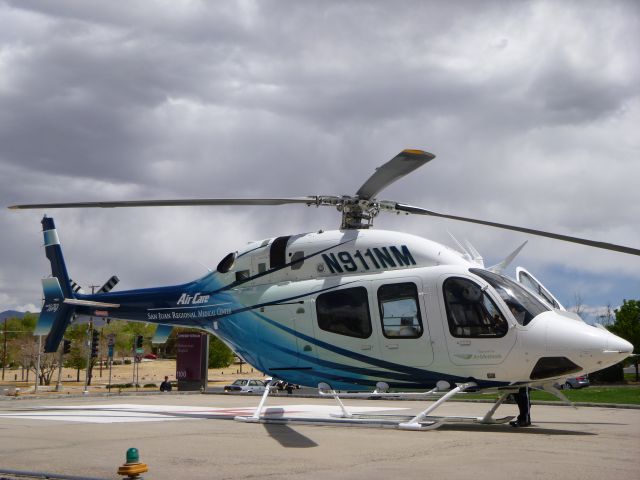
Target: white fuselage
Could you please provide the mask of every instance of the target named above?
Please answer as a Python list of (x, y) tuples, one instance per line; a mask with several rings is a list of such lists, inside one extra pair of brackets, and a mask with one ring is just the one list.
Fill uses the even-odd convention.
[[(419, 377), (424, 370), (435, 377), (472, 379), (482, 383), (547, 383), (559, 378), (602, 369), (631, 354), (632, 345), (601, 328), (588, 325), (567, 313), (552, 309), (545, 304), (528, 323), (512, 313), (510, 300), (471, 270), (479, 267), (463, 255), (443, 245), (408, 234), (376, 230), (348, 230), (312, 233), (252, 243), (240, 252), (233, 268), (223, 275), (223, 283), (239, 282), (230, 292), (244, 305), (263, 305), (258, 311), (281, 328), (272, 341), (287, 345), (289, 355), (267, 357), (250, 352), (235, 338), (228, 343), (252, 360), (262, 370), (281, 377), (295, 377), (311, 364), (339, 370), (340, 365), (348, 366), (353, 378), (357, 375), (374, 380), (384, 380), (392, 386), (411, 386), (411, 376)], [(354, 323), (356, 330), (351, 331), (337, 320)], [(401, 378), (398, 366), (406, 366), (406, 381)], [(383, 378), (390, 370), (396, 377)], [(473, 309), (491, 314), (483, 317)]]

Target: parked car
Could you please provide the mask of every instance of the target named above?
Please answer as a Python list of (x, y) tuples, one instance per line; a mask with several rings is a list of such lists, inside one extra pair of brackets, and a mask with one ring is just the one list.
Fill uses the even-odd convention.
[(266, 387), (265, 383), (261, 380), (253, 379), (238, 379), (231, 384), (224, 386), (224, 393), (262, 393), (265, 391)]
[(144, 359), (149, 359), (154, 360), (158, 358), (156, 354), (150, 353), (147, 354), (143, 356)]
[(565, 379), (565, 382), (562, 384), (555, 384), (556, 388), (567, 389), (577, 389), (587, 387), (590, 385), (590, 382), (587, 374), (583, 376), (575, 377)]

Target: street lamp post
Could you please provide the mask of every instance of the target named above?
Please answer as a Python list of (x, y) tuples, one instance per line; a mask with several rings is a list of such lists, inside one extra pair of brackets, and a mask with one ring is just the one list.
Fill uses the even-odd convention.
[(4, 323), (4, 331), (3, 352), (3, 360), (2, 377), (3, 382), (5, 379), (5, 373), (7, 357), (7, 318), (5, 318)]
[(41, 351), (42, 347), (41, 344), (42, 340), (42, 336), (38, 334), (38, 350), (37, 355), (35, 380), (34, 393), (38, 393), (38, 386), (40, 378), (40, 371)]

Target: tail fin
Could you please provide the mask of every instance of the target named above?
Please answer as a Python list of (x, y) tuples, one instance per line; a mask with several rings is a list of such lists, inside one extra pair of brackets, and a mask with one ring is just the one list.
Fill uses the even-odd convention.
[(51, 265), (52, 277), (43, 280), (44, 303), (36, 329), (35, 334), (40, 335), (48, 334), (45, 344), (44, 351), (48, 353), (57, 351), (60, 342), (70, 322), (75, 310), (75, 306), (64, 303), (65, 298), (74, 298), (70, 280), (68, 276), (59, 240), (53, 219), (45, 216), (42, 220), (45, 250)]

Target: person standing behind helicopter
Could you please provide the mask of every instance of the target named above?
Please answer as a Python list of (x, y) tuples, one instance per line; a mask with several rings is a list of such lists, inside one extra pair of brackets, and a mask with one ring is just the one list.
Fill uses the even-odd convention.
[(529, 387), (521, 387), (518, 391), (514, 396), (518, 405), (519, 410), (519, 414), (516, 420), (511, 421), (510, 425), (514, 427), (527, 427), (531, 425), (531, 421), (530, 412), (531, 407), (529, 391)]
[(165, 376), (163, 381), (160, 386), (160, 391), (163, 392), (171, 392), (172, 388), (172, 386), (168, 379), (168, 376)]

